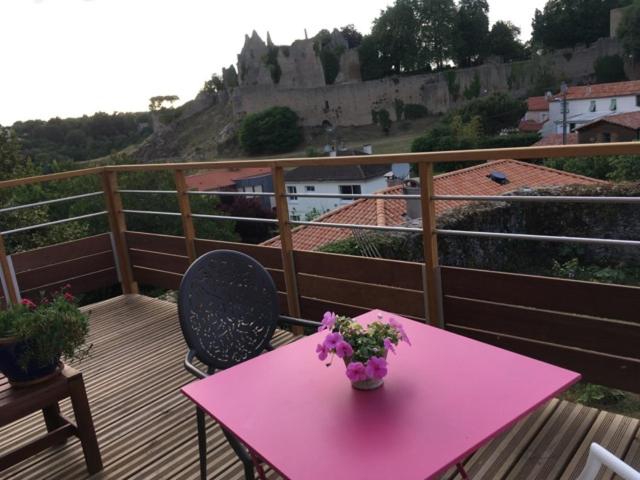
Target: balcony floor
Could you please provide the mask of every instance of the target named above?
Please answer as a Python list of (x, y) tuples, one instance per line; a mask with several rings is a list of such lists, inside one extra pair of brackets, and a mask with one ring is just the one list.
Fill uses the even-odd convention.
[[(104, 471), (92, 478), (117, 479), (134, 478), (198, 479), (198, 466), (194, 408), (179, 392), (179, 387), (193, 379), (181, 366), (186, 347), (177, 322), (176, 306), (171, 303), (142, 296), (131, 295), (119, 297), (91, 306), (91, 340), (94, 344), (92, 356), (78, 365), (84, 375), (105, 466)], [(474, 479), (575, 478), (584, 464), (588, 446), (593, 441), (600, 443), (636, 467), (640, 469), (640, 433), (638, 420), (554, 399), (477, 452), (465, 464)], [(48, 450), (1, 473), (1, 479), (79, 479), (87, 477), (79, 441), (72, 439), (64, 446)], [(211, 421), (209, 425), (209, 478), (224, 479), (243, 479), (241, 466), (225, 441), (219, 428)], [(45, 430), (39, 413), (0, 430), (0, 452)], [(293, 339), (289, 333), (278, 332), (274, 343), (281, 345)], [(62, 410), (69, 416), (69, 405), (63, 401)], [(442, 478), (456, 478), (452, 472)]]

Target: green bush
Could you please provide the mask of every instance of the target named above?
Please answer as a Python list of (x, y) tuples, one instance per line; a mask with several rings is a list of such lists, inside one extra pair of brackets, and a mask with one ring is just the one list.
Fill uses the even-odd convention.
[(247, 115), (242, 123), (239, 136), (241, 145), (246, 152), (253, 155), (260, 154), (285, 153), (294, 150), (302, 140), (302, 133), (298, 124), (299, 116), (288, 107), (272, 107), (261, 112)]
[(486, 137), (480, 140), (478, 144), (478, 148), (488, 149), (493, 148), (523, 147), (532, 145), (541, 139), (539, 133), (516, 133), (518, 134), (501, 135)]
[(404, 115), (406, 120), (414, 120), (426, 117), (428, 116), (428, 111), (427, 107), (421, 104), (405, 104), (404, 109)]
[(594, 64), (594, 69), (597, 83), (608, 83), (624, 81), (628, 80), (624, 68), (624, 62), (621, 56), (616, 54), (614, 55), (598, 57)]

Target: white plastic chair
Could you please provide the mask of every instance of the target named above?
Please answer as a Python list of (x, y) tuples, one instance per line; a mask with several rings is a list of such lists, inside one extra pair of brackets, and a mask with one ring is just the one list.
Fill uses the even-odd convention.
[(587, 461), (583, 470), (577, 480), (594, 480), (600, 469), (604, 465), (621, 477), (626, 480), (640, 480), (640, 473), (608, 451), (597, 443), (591, 443)]

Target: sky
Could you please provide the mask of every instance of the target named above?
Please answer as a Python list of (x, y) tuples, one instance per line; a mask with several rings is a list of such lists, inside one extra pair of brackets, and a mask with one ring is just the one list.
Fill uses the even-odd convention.
[[(99, 112), (147, 111), (149, 97), (157, 95), (179, 95), (181, 104), (195, 97), (205, 81), (225, 66), (235, 64), (246, 35), (255, 29), (264, 39), (268, 29), (275, 44), (288, 44), (304, 36), (306, 28), (310, 37), (321, 29), (353, 24), (364, 34), (370, 31), (372, 20), (393, 0), (55, 0), (0, 0), (0, 66), (0, 125), (10, 125), (19, 120), (75, 117)], [(497, 20), (509, 20), (521, 28), (523, 41), (529, 39), (534, 9), (544, 7), (545, 0), (489, 0), (491, 24)]]

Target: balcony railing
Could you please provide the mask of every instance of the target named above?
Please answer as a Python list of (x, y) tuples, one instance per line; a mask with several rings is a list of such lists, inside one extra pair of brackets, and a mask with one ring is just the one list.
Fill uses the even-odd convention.
[[(305, 318), (317, 318), (328, 308), (353, 316), (375, 307), (399, 313), (496, 345), (580, 371), (587, 380), (640, 392), (640, 319), (640, 288), (461, 268), (439, 265), (438, 236), (466, 236), (640, 247), (640, 240), (556, 236), (436, 229), (434, 204), (438, 201), (579, 202), (640, 203), (640, 197), (519, 197), (436, 196), (433, 189), (434, 163), (447, 162), (631, 154), (640, 155), (640, 143), (600, 144), (329, 158), (236, 161), (106, 166), (0, 182), (0, 190), (33, 184), (92, 176), (101, 178), (102, 191), (1, 209), (0, 215), (59, 202), (78, 200), (103, 195), (105, 210), (0, 232), (0, 263), (3, 297), (8, 303), (70, 282), (77, 293), (120, 284), (124, 294), (139, 292), (139, 284), (176, 290), (188, 265), (205, 252), (223, 248), (241, 251), (253, 256), (269, 270), (278, 288), (282, 312)], [(304, 165), (385, 164), (397, 162), (417, 163), (420, 179), (420, 195), (350, 195), (354, 198), (408, 199), (421, 201), (422, 224), (421, 228), (291, 221), (288, 215), (288, 197), (283, 176), (286, 168)], [(421, 233), (425, 263), (407, 262), (294, 250), (291, 229), (300, 225), (333, 228), (367, 229)], [(272, 171), (274, 192), (194, 192), (187, 189), (185, 172), (233, 167), (269, 167)], [(11, 255), (6, 253), (3, 238), (60, 223), (85, 220), (97, 216), (107, 216), (110, 228), (104, 234)], [(193, 219), (213, 221), (228, 220), (266, 222), (278, 225), (282, 248), (199, 239)], [(278, 219), (261, 219), (192, 213), (190, 200), (194, 195), (219, 195), (274, 196)], [(117, 177), (125, 172), (173, 171), (175, 190), (120, 190)], [(129, 230), (126, 217), (133, 214), (170, 216), (181, 219), (183, 236), (170, 236)], [(177, 196), (178, 212), (124, 209), (122, 194), (149, 194)]]

